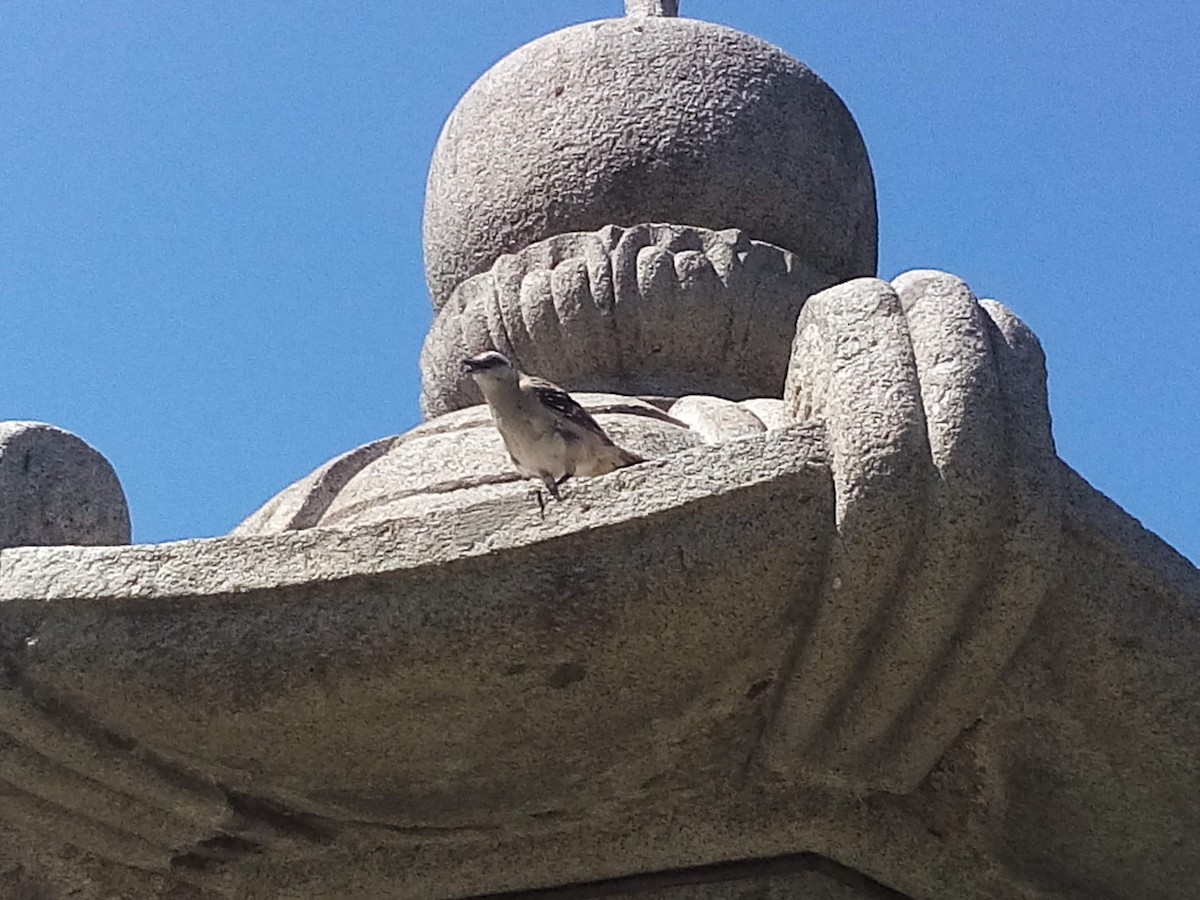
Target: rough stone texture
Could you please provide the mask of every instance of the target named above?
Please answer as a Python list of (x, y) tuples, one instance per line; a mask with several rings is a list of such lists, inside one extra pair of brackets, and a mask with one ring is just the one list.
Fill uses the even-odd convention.
[[(523, 483), (531, 501), (535, 485), (516, 473), (485, 405), (479, 405), (440, 417), (401, 436), (379, 440), (343, 456), (285, 489), (235, 529), (234, 534), (268, 534), (317, 526), (351, 527), (420, 514), (457, 514), (483, 501), (511, 495), (513, 483)], [(704, 443), (704, 437), (644, 400), (622, 396), (581, 393), (575, 395), (617, 442), (649, 459), (664, 456)], [(563, 494), (569, 497), (581, 478), (564, 485)]]
[(689, 395), (674, 403), (669, 410), (671, 415), (685, 423), (707, 443), (715, 443), (719, 441), (759, 433), (767, 429), (755, 414), (738, 403), (718, 397)]
[(130, 543), (130, 521), (125, 495), (112, 467), (98, 452), (74, 435), (44, 423), (10, 421), (0, 423), (0, 548), (27, 545), (113, 545)]
[[(867, 897), (943, 900), (1192, 900), (1199, 878), (1200, 700), (1193, 688), (1200, 665), (1200, 572), (1057, 461), (1065, 504), (1056, 583), (973, 721), (907, 794), (878, 793), (739, 764), (768, 711), (765, 681), (785, 664), (802, 611), (815, 607), (835, 536), (834, 474), (819, 453), (820, 431), (793, 428), (694, 450), (590, 482), (543, 521), (521, 491), (453, 517), (416, 518), (349, 532), (326, 530), (126, 548), (16, 548), (0, 553), (0, 630), (7, 689), (0, 691), (0, 746), (11, 767), (0, 779), (0, 885), (31, 884), (47, 899), (172, 898), (425, 900), (574, 885), (563, 897), (609, 896), (613, 878), (657, 872), (671, 885), (718, 861), (770, 859), (805, 849), (873, 882)], [(776, 874), (755, 873), (745, 891), (783, 890)]]
[(782, 770), (802, 762), (891, 791), (909, 792), (956, 736), (977, 716), (994, 681), (1022, 639), (1056, 567), (1060, 496), (1046, 395), (1044, 359), (1029, 329), (997, 304), (979, 305), (964, 282), (946, 273), (919, 271), (902, 275), (893, 285), (870, 279), (852, 281), (811, 298), (800, 315), (785, 400), (797, 420), (825, 423), (837, 493), (838, 534), (822, 597), (796, 655), (796, 669), (781, 690), (763, 764)]
[(359, 447), (336, 458), (284, 490), (235, 528), (232, 534), (262, 534), (309, 528), (319, 525), (329, 507), (352, 479), (367, 466), (390, 450), (399, 438), (385, 438)]
[[(671, 0), (628, 0), (631, 19), (580, 26), (524, 48), (484, 77), (448, 122), (431, 175), (426, 254), (439, 317), (425, 351), (425, 403), (433, 422), (345, 454), (283, 492), (227, 538), (145, 547), (8, 547), (0, 553), (0, 898), (7, 900), (424, 900), (529, 891), (546, 900), (636, 896), (656, 900), (1194, 900), (1200, 872), (1200, 573), (1056, 459), (1047, 413), (1044, 359), (1035, 337), (1011, 312), (940, 271), (820, 287), (874, 270), (874, 193), (859, 134), (838, 99), (797, 63), (743, 34), (670, 18)], [(656, 396), (580, 395), (618, 439), (653, 459), (602, 478), (573, 481), (565, 499), (540, 513), (511, 471), (485, 410), (456, 384), (458, 354), (492, 346), (568, 386)], [(31, 440), (62, 462), (63, 433), (22, 424), (0, 435), (0, 501), (29, 492), (75, 510), (80, 479), (38, 482)], [(539, 237), (653, 216), (747, 231), (654, 226)]]
[(482, 401), (472, 381), (462, 378), (461, 359), (487, 349), (500, 350), (524, 368), (572, 390), (679, 396), (691, 393), (710, 393), (733, 399), (781, 396), (795, 320), (807, 297), (837, 280), (809, 266), (787, 251), (751, 239), (737, 230), (718, 231), (674, 225), (644, 225), (628, 228), (606, 227), (597, 232), (558, 235), (496, 260), (490, 270), (464, 282), (440, 311), (422, 349), (422, 408), (429, 418)]
[[(1046, 410), (1044, 364), (1036, 340), (1011, 313), (942, 272), (912, 272), (890, 284), (860, 279), (814, 297), (802, 311), (784, 401), (689, 400), (699, 421), (789, 411), (807, 422), (684, 450), (577, 485), (542, 517), (522, 484), (497, 483), (448, 516), (417, 507), (374, 525), (124, 548), (10, 547), (0, 562), (0, 887), (46, 898), (432, 899), (540, 889), (546, 898), (771, 896), (933, 900), (1192, 900), (1200, 875), (1200, 694), (1200, 573), (1055, 459)], [(321, 522), (355, 480), (418, 443), (489, 432), (481, 407), (439, 418), (376, 451), (344, 457), (344, 490), (334, 466), (278, 502), (263, 523)], [(646, 420), (650, 435), (698, 435), (636, 398), (587, 398), (628, 407), (605, 421)]]
[(766, 429), (780, 428), (792, 423), (793, 419), (789, 413), (786, 404), (779, 398), (752, 398), (740, 402), (741, 406), (754, 414), (763, 424)]
[(436, 309), (446, 305), (453, 290), (470, 276), (487, 270), (498, 257), (557, 234), (654, 221), (742, 229), (748, 236), (795, 252), (806, 264), (838, 281), (876, 272), (877, 232), (874, 182), (866, 150), (854, 120), (838, 96), (804, 65), (764, 41), (719, 25), (676, 17), (630, 17), (581, 24), (536, 40), (506, 57), (476, 82), (449, 116), (434, 152), (426, 196), (424, 238), (427, 277)]
[[(280, 882), (315, 877), (308, 864), (382, 840), (396, 863), (434, 835), (458, 837), (557, 830), (579, 814), (660, 790), (682, 769), (724, 780), (744, 760), (760, 714), (758, 685), (784, 652), (795, 607), (817, 587), (831, 498), (827, 470), (812, 455), (815, 434), (802, 426), (763, 437), (693, 449), (583, 483), (543, 517), (517, 484), (453, 516), (416, 516), (350, 532), (317, 528), (272, 538), (242, 537), (115, 550), (32, 548), (0, 555), (0, 645), (10, 688), (0, 693), (0, 720), (10, 772), (0, 776), (11, 802), (0, 805), (0, 822), (31, 829), (151, 878), (172, 877), (224, 896), (393, 897), (421, 893), (419, 867), (403, 878), (369, 865), (337, 867), (325, 885), (281, 886)], [(430, 897), (458, 892), (429, 882)]]
[(988, 824), (988, 853), (1050, 897), (1131, 899), (1194, 897), (1200, 877), (1200, 698), (1194, 688), (1200, 667), (1200, 572), (1065, 466), (1061, 472), (1068, 504), (1058, 573), (1007, 679), (1008, 686), (979, 727), (982, 741), (1003, 740), (1008, 752), (982, 755), (997, 813)]
[[(380, 439), (341, 456), (288, 487), (234, 529), (234, 535), (271, 534), (314, 527), (354, 527), (417, 514), (456, 514), (486, 499), (507, 496), (513, 483), (524, 482), (531, 496), (537, 486), (515, 472), (485, 405), (475, 405), (434, 419), (401, 436)], [(792, 424), (782, 400), (763, 398), (737, 403), (717, 397), (689, 395), (666, 404), (668, 412), (646, 399), (620, 395), (577, 393), (576, 398), (591, 411), (615, 441), (647, 458), (659, 458), (706, 443), (716, 443)], [(578, 479), (563, 487), (566, 497), (572, 494)]]

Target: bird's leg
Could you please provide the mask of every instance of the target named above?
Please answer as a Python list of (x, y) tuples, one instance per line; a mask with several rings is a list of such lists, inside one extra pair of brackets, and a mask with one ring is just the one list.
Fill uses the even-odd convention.
[(546, 501), (540, 488), (535, 488), (535, 498), (538, 504), (541, 517), (545, 518), (545, 509)]
[(558, 488), (564, 478), (556, 481), (552, 476), (547, 473), (542, 473), (541, 478), (547, 490), (556, 501), (561, 501), (561, 497)]

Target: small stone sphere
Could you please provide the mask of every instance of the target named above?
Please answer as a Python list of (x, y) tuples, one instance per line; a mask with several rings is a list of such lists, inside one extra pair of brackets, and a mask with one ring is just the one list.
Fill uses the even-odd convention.
[(835, 92), (803, 64), (762, 40), (717, 24), (675, 17), (632, 17), (587, 23), (552, 33), (513, 52), (481, 77), (463, 97), (444, 126), (433, 156), (426, 195), (424, 241), (427, 279), (436, 308), (441, 309), (458, 283), (488, 268), (499, 257), (556, 234), (644, 222), (670, 222), (716, 229), (740, 228), (751, 238), (795, 252), (805, 263), (842, 280), (876, 273), (877, 219), (873, 174), (863, 140), (851, 115)]
[(130, 542), (130, 520), (125, 494), (113, 469), (104, 457), (75, 435), (42, 422), (0, 421), (0, 547), (63, 545), (124, 545)]

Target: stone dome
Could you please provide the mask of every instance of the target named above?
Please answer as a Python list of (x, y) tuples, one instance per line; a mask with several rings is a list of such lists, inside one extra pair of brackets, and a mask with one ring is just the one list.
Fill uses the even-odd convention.
[(683, 18), (632, 16), (586, 23), (550, 34), (518, 49), (485, 73), (460, 101), (443, 128), (433, 156), (426, 195), (424, 245), (428, 284), (438, 310), (462, 281), (489, 268), (497, 258), (555, 234), (646, 222), (665, 222), (744, 231), (748, 237), (794, 252), (804, 263), (841, 280), (876, 273), (877, 223), (873, 174), (863, 140), (850, 113), (834, 91), (799, 61), (760, 39), (720, 25)]

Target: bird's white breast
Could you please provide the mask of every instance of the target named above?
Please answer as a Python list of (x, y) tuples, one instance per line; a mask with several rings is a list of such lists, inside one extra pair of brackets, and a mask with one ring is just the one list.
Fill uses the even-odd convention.
[(542, 417), (525, 415), (521, 412), (502, 416), (494, 414), (496, 423), (508, 451), (524, 474), (537, 478), (546, 473), (556, 480), (574, 469), (571, 463), (568, 443), (554, 427), (552, 421)]

